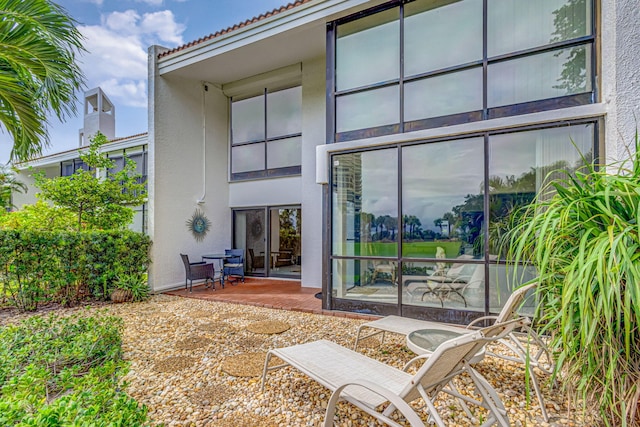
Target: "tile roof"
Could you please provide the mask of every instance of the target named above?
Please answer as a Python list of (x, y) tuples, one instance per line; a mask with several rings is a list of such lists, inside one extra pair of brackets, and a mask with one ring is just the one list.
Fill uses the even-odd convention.
[(303, 4), (308, 3), (313, 0), (296, 0), (285, 5), (262, 14), (234, 25), (218, 31), (202, 38), (163, 52), (158, 54), (158, 58), (164, 57), (201, 43), (229, 33), (281, 13), (299, 6)]

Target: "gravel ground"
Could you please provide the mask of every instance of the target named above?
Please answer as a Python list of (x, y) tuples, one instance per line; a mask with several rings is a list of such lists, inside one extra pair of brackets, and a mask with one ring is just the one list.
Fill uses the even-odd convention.
[[(130, 361), (130, 371), (125, 378), (128, 394), (149, 407), (149, 414), (154, 423), (169, 426), (227, 426), (231, 427), (292, 426), (320, 426), (324, 418), (324, 410), (330, 396), (329, 391), (293, 368), (289, 367), (270, 372), (265, 393), (260, 392), (260, 376), (265, 353), (271, 348), (287, 346), (320, 339), (328, 339), (352, 348), (358, 325), (365, 321), (256, 307), (159, 295), (144, 303), (110, 305), (105, 308), (112, 314), (123, 317), (125, 321), (124, 342), (125, 358)], [(543, 391), (551, 421), (545, 424), (533, 392), (530, 405), (526, 405), (524, 366), (488, 357), (476, 367), (497, 390), (509, 412), (511, 424), (517, 426), (595, 426), (600, 424), (597, 419), (568, 411), (565, 397), (558, 389), (545, 387)], [(364, 341), (359, 351), (383, 362), (400, 368), (414, 356), (404, 345), (404, 337), (390, 335), (383, 346), (374, 338)], [(350, 405), (340, 403), (335, 426), (375, 426), (377, 421)], [(441, 398), (437, 405), (442, 416), (452, 426), (474, 425), (453, 399)], [(0, 323), (17, 320), (20, 316), (14, 316), (10, 319), (0, 317)], [(466, 378), (460, 378), (459, 389), (464, 388)], [(287, 324), (290, 328), (280, 333), (270, 332), (286, 329)], [(75, 309), (63, 312), (79, 312)]]

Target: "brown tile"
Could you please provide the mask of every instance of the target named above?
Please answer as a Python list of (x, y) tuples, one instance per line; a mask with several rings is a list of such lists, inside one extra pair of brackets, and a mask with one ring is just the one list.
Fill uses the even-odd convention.
[(309, 312), (321, 314), (327, 310), (322, 310), (322, 301), (314, 296), (320, 290), (316, 288), (302, 287), (300, 281), (254, 278), (246, 278), (244, 282), (234, 286), (226, 285), (222, 289), (218, 283), (215, 291), (202, 285), (193, 287), (193, 292), (189, 294), (188, 290), (182, 289), (166, 292), (166, 294), (184, 297), (248, 305), (252, 305), (278, 309)]

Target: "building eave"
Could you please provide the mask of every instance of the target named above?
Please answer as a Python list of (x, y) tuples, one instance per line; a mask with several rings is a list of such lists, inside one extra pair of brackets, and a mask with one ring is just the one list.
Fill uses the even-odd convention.
[(158, 59), (158, 70), (160, 75), (173, 72), (197, 63), (237, 49), (299, 27), (319, 21), (324, 21), (328, 17), (342, 13), (348, 10), (371, 2), (371, 0), (312, 0), (295, 7), (221, 35), (169, 54), (163, 55)]
[[(26, 162), (20, 163), (13, 165), (19, 170), (25, 170), (31, 168), (40, 168), (55, 165), (61, 162), (78, 158), (79, 154), (87, 150), (87, 147), (82, 147), (49, 154)], [(101, 146), (101, 152), (111, 152), (144, 145), (148, 143), (148, 133), (143, 133), (120, 138), (116, 138), (108, 142)]]

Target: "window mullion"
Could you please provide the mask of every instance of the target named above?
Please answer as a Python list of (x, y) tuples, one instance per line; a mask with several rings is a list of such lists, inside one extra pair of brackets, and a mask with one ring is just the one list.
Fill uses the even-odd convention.
[(400, 111), (399, 116), (400, 124), (400, 133), (404, 133), (404, 73), (404, 4), (401, 3), (399, 13), (399, 29), (400, 33), (399, 42), (399, 54), (400, 58), (399, 71), (399, 103)]
[(264, 170), (267, 170), (267, 143), (268, 137), (267, 120), (268, 122), (267, 115), (267, 96), (268, 92), (266, 87), (263, 92), (264, 96), (264, 156), (263, 160)]

